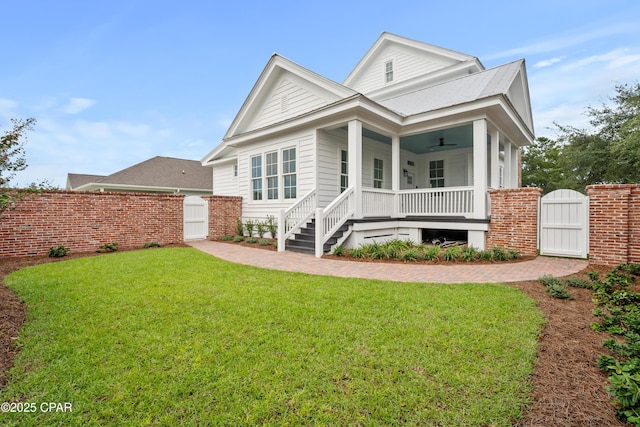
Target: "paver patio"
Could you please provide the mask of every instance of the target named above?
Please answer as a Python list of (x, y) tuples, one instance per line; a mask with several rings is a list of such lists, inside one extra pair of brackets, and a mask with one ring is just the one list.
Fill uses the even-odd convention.
[(362, 262), (345, 261), (314, 257), (316, 256), (292, 252), (278, 252), (232, 244), (205, 240), (187, 242), (190, 246), (227, 261), (264, 268), (313, 274), (411, 282), (462, 283), (466, 282), (495, 283), (534, 280), (546, 274), (558, 277), (570, 275), (582, 270), (589, 265), (587, 260), (545, 257), (539, 256), (533, 260), (512, 263), (435, 265), (429, 264)]

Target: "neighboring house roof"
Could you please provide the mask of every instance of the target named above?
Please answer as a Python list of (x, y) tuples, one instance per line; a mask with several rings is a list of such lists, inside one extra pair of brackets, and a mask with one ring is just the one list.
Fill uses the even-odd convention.
[(67, 189), (83, 191), (131, 191), (176, 193), (181, 192), (190, 192), (211, 193), (213, 187), (211, 169), (203, 167), (200, 161), (157, 156), (107, 176), (74, 174), (68, 174)]

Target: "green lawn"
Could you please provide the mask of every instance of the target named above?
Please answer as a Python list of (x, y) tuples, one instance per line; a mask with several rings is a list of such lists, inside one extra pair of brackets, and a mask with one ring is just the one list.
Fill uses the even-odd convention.
[[(31, 267), (9, 275), (4, 282), (27, 303), (28, 313), (18, 344), (23, 347), (10, 373), (8, 385), (0, 393), (0, 402), (36, 403), (36, 413), (0, 413), (0, 425), (114, 425), (336, 425), (512, 425), (526, 405), (538, 336), (543, 320), (532, 299), (510, 287), (486, 284), (443, 285), (336, 278), (266, 270), (229, 263), (190, 248), (169, 248), (111, 254)], [(42, 402), (71, 403), (73, 412), (40, 411)]]

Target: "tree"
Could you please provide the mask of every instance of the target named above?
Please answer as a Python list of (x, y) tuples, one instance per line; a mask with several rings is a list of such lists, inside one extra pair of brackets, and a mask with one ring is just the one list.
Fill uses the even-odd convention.
[(555, 123), (560, 134), (556, 142), (543, 137), (538, 138), (533, 144), (523, 149), (523, 166), (522, 175), (523, 185), (541, 187), (544, 193), (560, 188), (568, 188), (583, 192), (587, 185), (602, 183), (640, 183), (640, 83), (633, 85), (620, 85), (615, 88), (617, 94), (610, 99), (610, 105), (604, 104), (599, 108), (587, 107), (587, 113), (592, 130), (580, 129)]
[(545, 137), (539, 137), (531, 144), (523, 148), (522, 153), (522, 185), (526, 187), (537, 187), (542, 189), (544, 194), (560, 188), (566, 188), (566, 177), (564, 171), (559, 162), (560, 156), (562, 152), (562, 147), (555, 141)]
[(5, 132), (0, 139), (0, 187), (5, 188), (14, 177), (16, 173), (27, 168), (24, 145), (26, 141), (26, 132), (33, 130), (36, 121), (33, 117), (25, 120), (12, 118), (11, 121), (13, 125), (12, 129)]
[(16, 202), (26, 197), (31, 196), (51, 187), (46, 181), (38, 184), (31, 184), (28, 188), (20, 189), (9, 188), (9, 183), (14, 178), (16, 173), (23, 170), (27, 167), (24, 144), (27, 142), (26, 133), (32, 130), (36, 122), (35, 118), (29, 118), (25, 120), (21, 119), (11, 119), (13, 127), (5, 132), (0, 138), (0, 217), (6, 211), (14, 208)]
[(640, 183), (640, 84), (630, 85), (620, 85), (616, 87), (616, 96), (612, 97), (613, 105), (604, 104), (599, 108), (588, 107), (587, 112), (594, 130), (590, 132), (569, 126), (557, 125), (561, 135), (559, 139), (563, 144), (560, 162), (574, 179), (574, 185), (583, 189), (587, 185), (599, 183)]

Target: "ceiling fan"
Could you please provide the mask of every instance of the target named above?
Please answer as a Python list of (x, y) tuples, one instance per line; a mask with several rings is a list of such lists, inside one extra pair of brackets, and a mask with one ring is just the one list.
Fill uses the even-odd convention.
[(458, 144), (454, 143), (445, 143), (444, 138), (441, 137), (439, 140), (439, 144), (432, 146), (433, 147), (438, 147), (451, 146), (455, 146)]

